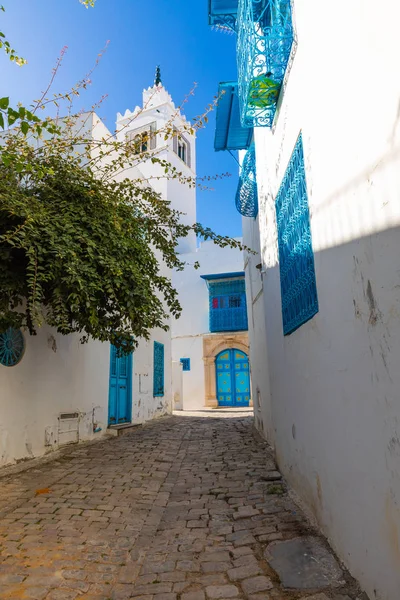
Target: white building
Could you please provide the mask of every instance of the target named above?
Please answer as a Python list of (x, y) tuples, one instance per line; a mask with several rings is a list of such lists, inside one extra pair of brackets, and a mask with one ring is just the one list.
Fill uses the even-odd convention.
[[(62, 336), (44, 326), (34, 338), (23, 332), (9, 331), (0, 338), (0, 467), (15, 461), (39, 456), (65, 444), (102, 437), (109, 427), (116, 429), (145, 422), (150, 419), (172, 411), (171, 331), (154, 330), (149, 341), (140, 340), (134, 355), (118, 358), (115, 349), (107, 344), (93, 341), (81, 346), (78, 335)], [(143, 91), (143, 106), (117, 116), (117, 140), (127, 136), (134, 143), (139, 143), (141, 152), (146, 149), (176, 166), (188, 176), (195, 175), (195, 138), (186, 132), (178, 144), (177, 136), (166, 141), (162, 133), (153, 135), (170, 123), (180, 132), (186, 124), (186, 120), (175, 107), (170, 96), (161, 84)], [(163, 169), (147, 160), (123, 175), (135, 178), (149, 178), (149, 183), (166, 199), (171, 200), (173, 208), (187, 213), (182, 218), (191, 224), (195, 222), (195, 191), (174, 180), (167, 180), (163, 175)], [(111, 135), (97, 115), (84, 115), (85, 127), (99, 140)], [(196, 240), (193, 234), (181, 241), (180, 252), (196, 251)], [(164, 275), (171, 276), (170, 272), (161, 264)], [(145, 132), (151, 132), (147, 138)]]
[[(313, 513), (335, 549), (372, 600), (398, 600), (400, 587), (400, 313), (399, 273), (400, 177), (399, 81), (397, 74), (400, 43), (397, 29), (400, 16), (400, 4), (394, 0), (372, 1), (336, 2), (272, 0), (262, 3), (233, 0), (222, 5), (218, 0), (211, 0), (210, 20), (213, 25), (233, 26), (238, 32), (238, 87), (232, 85), (234, 110), (230, 111), (221, 102), (216, 141), (225, 140), (225, 148), (248, 148), (252, 129), (240, 129), (239, 110), (243, 125), (254, 125), (258, 202), (258, 217), (243, 219), (244, 243), (259, 250), (258, 256), (247, 256), (245, 269), (248, 298), (250, 349), (256, 424), (274, 447), (280, 468)], [(241, 182), (255, 189), (251, 169), (242, 173)]]
[[(182, 254), (181, 258), (188, 264), (185, 270), (173, 274), (173, 286), (178, 290), (182, 311), (181, 318), (172, 321), (172, 360), (182, 364), (182, 372), (177, 371), (174, 386), (174, 408), (184, 410), (197, 410), (206, 407), (238, 407), (251, 405), (248, 351), (247, 314), (242, 252), (228, 247), (222, 249), (210, 241), (204, 242), (191, 252)], [(199, 263), (199, 268), (195, 268), (195, 263)]]

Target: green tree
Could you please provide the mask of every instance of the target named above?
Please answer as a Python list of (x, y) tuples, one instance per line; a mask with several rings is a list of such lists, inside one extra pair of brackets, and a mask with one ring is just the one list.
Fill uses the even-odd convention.
[[(153, 327), (167, 328), (168, 315), (178, 317), (181, 311), (177, 293), (161, 265), (178, 270), (185, 267), (177, 251), (178, 240), (192, 232), (221, 246), (243, 248), (238, 241), (219, 235), (197, 223), (182, 225), (182, 214), (172, 209), (171, 204), (154, 191), (150, 180), (133, 179), (126, 176), (144, 160), (152, 159), (156, 177), (174, 178), (186, 186), (202, 186), (204, 182), (188, 177), (158, 156), (157, 150), (138, 154), (131, 142), (107, 134), (100, 140), (94, 139), (90, 126), (92, 112), (63, 118), (35, 120), (35, 113), (20, 106), (17, 119), (10, 123), (8, 103), (2, 98), (0, 109), (7, 112), (8, 124), (15, 125), (4, 131), (0, 151), (0, 332), (11, 326), (26, 328), (33, 335), (45, 322), (62, 334), (80, 333), (82, 343), (91, 338), (114, 343), (123, 353), (132, 351), (139, 338), (148, 338)], [(41, 99), (42, 105), (64, 102), (62, 115), (70, 113), (72, 99), (86, 84), (86, 78), (70, 94), (58, 95), (53, 100)], [(193, 133), (204, 125), (217, 99), (202, 114), (185, 127)], [(159, 134), (166, 140), (177, 133), (171, 120)]]

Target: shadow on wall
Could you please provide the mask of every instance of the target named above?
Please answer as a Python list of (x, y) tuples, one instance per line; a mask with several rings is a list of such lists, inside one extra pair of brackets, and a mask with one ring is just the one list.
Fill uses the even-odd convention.
[(319, 523), (356, 578), (360, 580), (372, 598), (375, 588), (379, 598), (395, 598), (400, 587), (400, 411), (400, 227), (393, 227), (315, 253), (315, 264), (319, 311), (314, 317), (289, 336), (283, 337), (280, 298), (279, 264), (268, 269), (264, 282), (264, 295), (268, 346), (272, 349), (269, 356), (271, 395), (277, 461), (284, 474), (318, 519)]

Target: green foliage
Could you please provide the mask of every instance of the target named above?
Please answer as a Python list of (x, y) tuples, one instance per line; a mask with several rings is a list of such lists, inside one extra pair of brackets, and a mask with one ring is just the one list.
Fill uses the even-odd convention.
[[(90, 338), (112, 343), (122, 352), (132, 352), (139, 338), (148, 338), (152, 329), (159, 327), (167, 330), (169, 316), (179, 317), (181, 308), (170, 278), (172, 269), (182, 270), (185, 266), (177, 252), (178, 240), (192, 233), (223, 247), (243, 248), (238, 241), (217, 234), (198, 223), (182, 225), (182, 214), (171, 208), (171, 204), (154, 191), (150, 179), (172, 178), (189, 187), (202, 186), (202, 182), (186, 175), (158, 156), (158, 151), (139, 153), (121, 130), (118, 138), (107, 134), (100, 140), (93, 137), (93, 113), (60, 119), (47, 117), (40, 119), (36, 113), (50, 106), (63, 107), (63, 114), (72, 114), (72, 101), (89, 83), (88, 75), (68, 93), (47, 97), (62, 59), (63, 51), (53, 72), (49, 85), (40, 99), (33, 102), (30, 108), (11, 106), (7, 96), (0, 98), (0, 127), (3, 131), (0, 149), (0, 332), (11, 326), (27, 328), (33, 336), (45, 322), (62, 334), (80, 333), (82, 343)], [(145, 180), (133, 177), (140, 162), (148, 159), (152, 161), (154, 174)], [(207, 116), (216, 104), (216, 99), (192, 125), (185, 125), (183, 130), (194, 134), (207, 120)], [(177, 133), (172, 119), (163, 130), (153, 133), (166, 141)], [(95, 0), (80, 0), (86, 7), (94, 5)], [(206, 176), (203, 182), (214, 179)]]
[[(8, 133), (4, 154), (18, 157), (16, 161), (0, 160), (0, 332), (10, 326), (26, 327), (32, 335), (45, 322), (62, 334), (79, 332), (83, 342), (91, 338), (110, 342), (125, 352), (132, 351), (139, 337), (148, 338), (152, 329), (156, 327), (167, 329), (169, 315), (179, 317), (181, 308), (170, 278), (171, 269), (183, 269), (185, 265), (177, 253), (178, 240), (193, 232), (222, 246), (242, 247), (239, 242), (216, 234), (198, 223), (189, 226), (181, 224), (181, 215), (146, 182), (119, 176), (146, 157), (135, 154), (132, 145), (127, 141), (117, 142), (114, 137), (97, 141), (81, 134), (82, 117), (65, 121), (61, 130), (35, 148), (27, 138), (19, 133)], [(185, 185), (196, 185), (162, 160), (153, 155), (154, 169), (160, 169), (164, 176), (178, 179)]]

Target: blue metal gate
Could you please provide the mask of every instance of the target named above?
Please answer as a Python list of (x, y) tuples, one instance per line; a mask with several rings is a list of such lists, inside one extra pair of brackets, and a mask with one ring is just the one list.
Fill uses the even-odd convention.
[(109, 425), (125, 423), (131, 421), (132, 389), (132, 354), (128, 355), (117, 356), (117, 350), (115, 346), (111, 345), (110, 350), (110, 366), (109, 389)]
[(246, 354), (236, 349), (231, 349), (221, 352), (216, 359), (216, 370), (217, 398), (219, 406), (249, 406), (250, 396), (249, 362)]

